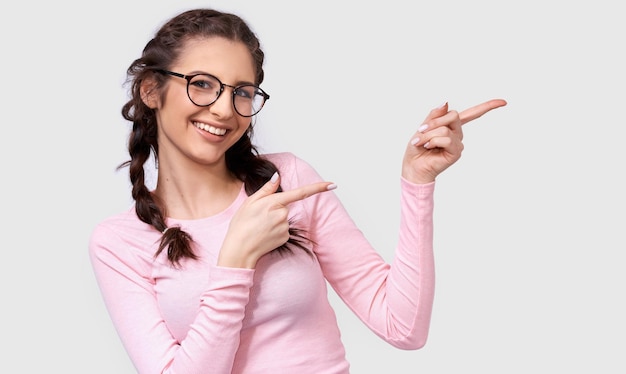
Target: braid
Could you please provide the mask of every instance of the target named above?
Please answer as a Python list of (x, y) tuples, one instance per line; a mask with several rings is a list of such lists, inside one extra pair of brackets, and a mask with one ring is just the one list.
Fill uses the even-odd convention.
[(151, 134), (143, 128), (156, 130), (156, 126), (147, 126), (135, 121), (128, 143), (128, 147), (131, 160), (122, 164), (119, 168), (128, 165), (130, 178), (132, 186), (132, 196), (135, 201), (135, 210), (138, 217), (144, 222), (151, 225), (163, 234), (160, 244), (155, 256), (159, 255), (164, 249), (168, 247), (168, 259), (175, 265), (180, 265), (180, 259), (187, 257), (197, 260), (197, 256), (191, 249), (192, 237), (178, 227), (167, 228), (165, 221), (161, 201), (149, 191), (145, 184), (145, 171), (144, 166), (150, 155), (151, 138), (156, 139), (156, 134)]

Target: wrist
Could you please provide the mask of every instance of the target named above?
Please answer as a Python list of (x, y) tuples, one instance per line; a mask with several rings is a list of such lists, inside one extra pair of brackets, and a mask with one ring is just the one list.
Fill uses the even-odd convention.
[(428, 184), (434, 182), (436, 178), (436, 176), (425, 173), (418, 173), (413, 170), (403, 170), (401, 176), (406, 180), (411, 183), (416, 184)]
[(258, 258), (251, 255), (246, 255), (241, 252), (243, 251), (236, 251), (230, 250), (226, 247), (222, 247), (218, 257), (217, 266), (226, 267), (236, 268), (255, 269)]

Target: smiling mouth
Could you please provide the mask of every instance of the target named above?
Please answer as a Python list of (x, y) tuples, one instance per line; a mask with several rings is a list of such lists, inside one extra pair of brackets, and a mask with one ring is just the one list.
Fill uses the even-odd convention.
[(214, 135), (221, 136), (222, 136), (228, 131), (225, 129), (221, 128), (217, 128), (213, 126), (204, 123), (198, 122), (193, 122), (193, 125), (199, 129), (210, 133)]

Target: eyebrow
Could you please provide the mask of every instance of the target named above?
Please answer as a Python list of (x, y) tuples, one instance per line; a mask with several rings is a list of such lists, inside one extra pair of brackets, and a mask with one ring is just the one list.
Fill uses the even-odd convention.
[[(229, 83), (223, 82), (222, 78), (221, 78), (214, 74), (204, 71), (203, 71), (196, 70), (189, 73), (186, 73), (187, 76), (192, 75), (202, 74), (214, 76), (224, 83), (227, 84), (232, 85)], [(257, 84), (252, 81), (239, 81), (232, 84), (233, 86), (248, 85), (255, 85)]]

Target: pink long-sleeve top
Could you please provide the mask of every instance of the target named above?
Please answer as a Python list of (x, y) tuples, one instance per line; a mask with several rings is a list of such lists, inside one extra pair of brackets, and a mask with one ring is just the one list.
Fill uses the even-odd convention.
[[(400, 349), (418, 349), (424, 345), (428, 334), (434, 294), (434, 264), (432, 246), (432, 217), (434, 184), (416, 185), (401, 178), (401, 214), (398, 243), (393, 261), (387, 264), (368, 242), (332, 191), (321, 193), (289, 205), (290, 216), (297, 220), (297, 226), (306, 228), (309, 237), (315, 244), (313, 258), (298, 248), (285, 255), (270, 253), (259, 260), (255, 269), (217, 267), (217, 257), (230, 220), (247, 196), (243, 189), (232, 205), (218, 215), (196, 220), (167, 219), (168, 226), (179, 225), (192, 236), (198, 260), (183, 260), (181, 269), (171, 266), (164, 251), (154, 258), (162, 234), (138, 219), (133, 208), (104, 220), (94, 229), (89, 246), (92, 265), (106, 306), (123, 344), (138, 372), (144, 374), (161, 373), (210, 374), (233, 373), (281, 373), (316, 374), (349, 373), (349, 368), (335, 315), (327, 297), (327, 282), (354, 313), (379, 337)], [(291, 153), (277, 153), (264, 156), (276, 164), (281, 176), (281, 186), (286, 190), (323, 180), (311, 166)]]

